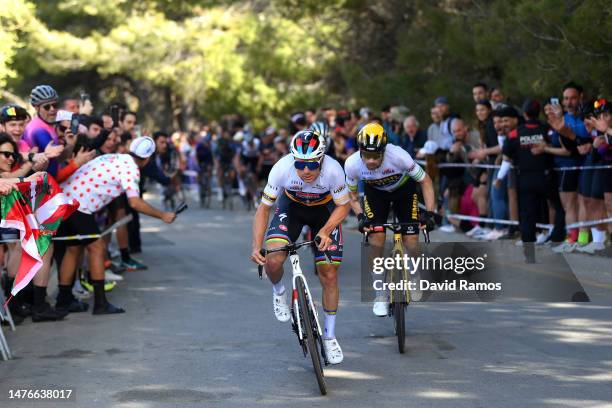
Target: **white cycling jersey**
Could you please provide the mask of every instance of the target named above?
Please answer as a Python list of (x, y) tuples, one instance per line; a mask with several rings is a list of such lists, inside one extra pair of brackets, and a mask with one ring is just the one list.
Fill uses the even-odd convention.
[(362, 159), (358, 151), (349, 156), (345, 163), (346, 178), (349, 190), (355, 192), (357, 189), (358, 180), (362, 180), (371, 187), (385, 191), (394, 191), (403, 185), (411, 178), (420, 183), (425, 178), (425, 173), (421, 167), (413, 160), (409, 153), (400, 147), (395, 145), (388, 144), (385, 149), (382, 164), (377, 168), (373, 170), (368, 169)]
[(337, 205), (343, 205), (348, 203), (350, 199), (348, 195), (344, 172), (340, 164), (330, 156), (324, 156), (319, 177), (311, 183), (305, 183), (298, 175), (294, 165), (294, 159), (292, 155), (286, 155), (275, 164), (270, 172), (267, 184), (262, 195), (262, 204), (272, 206), (279, 194), (283, 192), (292, 200), (304, 205), (310, 206), (326, 204), (333, 199)]

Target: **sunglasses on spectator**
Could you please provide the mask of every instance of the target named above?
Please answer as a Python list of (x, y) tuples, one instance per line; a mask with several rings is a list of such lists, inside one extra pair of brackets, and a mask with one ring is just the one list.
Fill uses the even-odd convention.
[(383, 153), (381, 152), (362, 152), (364, 151), (360, 152), (361, 156), (363, 159), (378, 160), (382, 158), (383, 157)]
[(307, 168), (311, 171), (317, 170), (320, 166), (321, 165), (320, 161), (294, 161), (294, 167), (298, 170), (303, 170)]
[(57, 125), (58, 130), (62, 132), (65, 132), (68, 128), (67, 126), (59, 125)]
[(5, 158), (8, 159), (12, 157), (13, 159), (16, 156), (14, 152), (6, 151), (0, 151), (0, 154), (4, 155)]
[(41, 108), (45, 110), (46, 111), (50, 110), (52, 108), (57, 109), (59, 105), (57, 104), (59, 103), (48, 103), (50, 104), (41, 105)]

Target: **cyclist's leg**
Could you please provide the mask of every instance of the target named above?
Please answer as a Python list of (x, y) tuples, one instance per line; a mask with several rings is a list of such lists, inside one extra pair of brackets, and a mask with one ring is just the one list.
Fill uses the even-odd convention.
[[(296, 218), (291, 216), (292, 205), (289, 199), (283, 194), (278, 199), (274, 215), (265, 236), (265, 243), (266, 249), (274, 249), (295, 241), (299, 235), (301, 227)], [(275, 285), (282, 284), (283, 268), (283, 264), (287, 256), (287, 252), (277, 252), (267, 256), (265, 268), (267, 274), (278, 293), (282, 293), (281, 287)]]
[[(390, 193), (370, 187), (366, 184), (364, 187), (364, 213), (370, 223), (377, 224), (386, 223), (388, 219), (391, 204)], [(370, 255), (372, 258), (381, 258), (384, 254), (384, 247), (386, 235), (384, 231), (369, 234), (368, 239), (370, 246)], [(386, 291), (380, 290), (375, 292), (377, 297), (382, 297), (386, 296)], [(381, 276), (372, 272), (372, 281), (381, 279)]]
[[(400, 223), (415, 223), (419, 222), (418, 196), (416, 182), (409, 180), (408, 182), (397, 190), (393, 192), (392, 196), (393, 202), (393, 211)], [(410, 252), (417, 249), (419, 234), (419, 228), (404, 227), (402, 233), (402, 240), (404, 245)]]

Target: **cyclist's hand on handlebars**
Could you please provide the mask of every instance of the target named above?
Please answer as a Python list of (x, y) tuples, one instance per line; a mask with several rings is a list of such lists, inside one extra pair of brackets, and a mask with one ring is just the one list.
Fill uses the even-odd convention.
[(367, 217), (362, 213), (361, 213), (357, 215), (358, 223), (358, 229), (360, 233), (362, 233), (369, 232), (370, 228), (369, 229), (370, 226)]
[(261, 248), (253, 248), (253, 250), (251, 256), (251, 260), (259, 265), (264, 265), (266, 261), (264, 256), (261, 253)]
[(422, 229), (426, 229), (427, 231), (431, 231), (435, 229), (436, 224), (435, 219), (436, 214), (430, 211), (426, 211), (421, 213), (420, 221), (421, 225), (420, 228)]
[(161, 220), (166, 223), (169, 224), (173, 222), (176, 218), (176, 213), (172, 212), (164, 212), (162, 215)]
[(320, 240), (317, 245), (317, 249), (320, 251), (326, 251), (329, 246), (331, 245), (332, 241), (332, 239), (327, 235), (321, 232), (316, 236), (320, 238)]

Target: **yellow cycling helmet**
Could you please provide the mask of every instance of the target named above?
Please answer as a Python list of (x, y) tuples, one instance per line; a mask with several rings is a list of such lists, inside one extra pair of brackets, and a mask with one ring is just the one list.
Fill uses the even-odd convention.
[(387, 142), (387, 135), (383, 127), (379, 123), (373, 122), (365, 125), (359, 132), (357, 136), (357, 141), (360, 151), (371, 152), (378, 152), (376, 153), (384, 152)]

